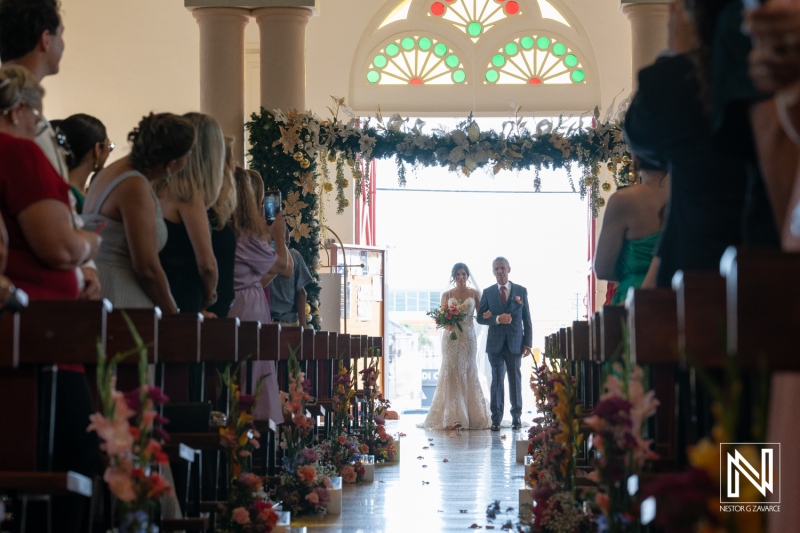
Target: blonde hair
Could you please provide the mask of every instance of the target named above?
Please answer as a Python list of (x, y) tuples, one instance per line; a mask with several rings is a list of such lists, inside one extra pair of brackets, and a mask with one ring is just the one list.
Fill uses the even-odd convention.
[(234, 141), (233, 137), (226, 136), (225, 166), (222, 183), (217, 199), (211, 209), (216, 214), (216, 223), (214, 229), (220, 230), (229, 222), (237, 204), (237, 192), (233, 174), (235, 166), (233, 155), (232, 146)]
[(37, 108), (41, 106), (42, 99), (44, 95), (44, 89), (30, 72), (30, 71), (23, 67), (15, 65), (5, 65), (0, 68), (0, 112), (7, 112), (23, 101), (32, 106)]
[(256, 235), (264, 237), (268, 234), (265, 221), (261, 214), (260, 205), (263, 199), (264, 191), (262, 182), (259, 197), (257, 191), (257, 184), (254, 188), (255, 179), (262, 181), (258, 172), (237, 167), (234, 173), (234, 181), (236, 185), (236, 192), (238, 201), (232, 219), (232, 225), (237, 237), (245, 235)]
[(182, 116), (193, 124), (195, 131), (195, 142), (191, 153), (184, 168), (173, 176), (157, 180), (153, 186), (158, 195), (167, 188), (180, 201), (190, 201), (197, 192), (202, 192), (206, 209), (210, 208), (216, 201), (219, 195), (223, 180), (225, 169), (225, 142), (222, 130), (218, 122), (211, 116), (200, 113), (188, 113)]

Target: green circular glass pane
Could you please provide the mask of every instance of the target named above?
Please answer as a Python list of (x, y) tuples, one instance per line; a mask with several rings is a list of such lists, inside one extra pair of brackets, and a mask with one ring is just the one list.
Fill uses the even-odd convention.
[(410, 37), (402, 38), (401, 45), (404, 50), (412, 50), (414, 47), (415, 43), (414, 39)]
[(453, 71), (452, 78), (455, 83), (462, 83), (464, 82), (466, 78), (466, 73), (462, 70), (458, 70), (454, 72)]
[(385, 50), (388, 55), (392, 57), (396, 56), (399, 52), (399, 47), (394, 43), (390, 43), (392, 44), (387, 45)]
[(518, 53), (519, 49), (517, 44), (513, 42), (510, 42), (505, 45), (504, 49), (506, 54), (510, 56), (516, 55)]
[(446, 45), (442, 43), (439, 43), (435, 45), (434, 50), (434, 54), (439, 57), (443, 56), (447, 53), (448, 49)]
[(373, 59), (373, 63), (375, 67), (379, 68), (383, 68), (386, 66), (387, 62), (387, 58), (383, 55), (378, 55)]
[(377, 83), (380, 79), (380, 75), (377, 71), (371, 70), (370, 70), (367, 75), (367, 80), (371, 83)]
[(531, 37), (527, 36), (524, 37), (520, 39), (520, 44), (523, 48), (527, 50), (531, 49), (534, 45), (534, 41)]
[(577, 83), (581, 82), (585, 79), (585, 75), (583, 71), (578, 69), (572, 72), (571, 77), (572, 81)]
[(498, 72), (494, 70), (488, 70), (485, 75), (485, 79), (490, 83), (494, 83), (498, 80), (499, 76)]
[(496, 67), (501, 67), (505, 65), (506, 61), (505, 56), (502, 54), (497, 54), (493, 56), (492, 60), (492, 64)]
[(419, 40), (418, 46), (419, 45), (420, 50), (426, 51), (430, 49), (432, 45), (432, 41), (428, 38), (424, 37)]
[(445, 60), (446, 65), (451, 68), (453, 68), (457, 67), (459, 63), (459, 59), (456, 55), (450, 54)]
[(553, 53), (558, 56), (559, 56), (563, 55), (566, 51), (566, 47), (564, 44), (560, 43), (556, 43), (553, 47)]
[(478, 22), (471, 22), (467, 27), (467, 31), (470, 36), (475, 37), (476, 37), (481, 34), (482, 30), (482, 25)]
[(549, 38), (544, 36), (542, 36), (537, 39), (537, 45), (540, 49), (544, 50), (546, 49), (550, 46), (551, 42)]
[(577, 65), (578, 61), (577, 57), (573, 54), (570, 54), (565, 57), (564, 62), (568, 67), (573, 67)]

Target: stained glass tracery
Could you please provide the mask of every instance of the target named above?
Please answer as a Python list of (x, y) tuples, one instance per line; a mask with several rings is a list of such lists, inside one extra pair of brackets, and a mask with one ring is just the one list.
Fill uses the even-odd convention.
[(429, 9), (429, 16), (439, 17), (450, 22), (459, 29), (465, 33), (475, 42), (487, 31), (496, 24), (507, 17), (520, 14), (520, 4), (515, 0), (436, 0), (431, 3)]
[(446, 44), (432, 37), (407, 35), (389, 42), (383, 48), (373, 55), (366, 76), (368, 84), (392, 85), (461, 84), (466, 82), (466, 75), (460, 57)]
[(586, 75), (578, 56), (564, 43), (557, 39), (544, 35), (534, 35), (521, 37), (507, 43), (492, 56), (484, 75), (485, 84), (567, 84), (584, 82)]

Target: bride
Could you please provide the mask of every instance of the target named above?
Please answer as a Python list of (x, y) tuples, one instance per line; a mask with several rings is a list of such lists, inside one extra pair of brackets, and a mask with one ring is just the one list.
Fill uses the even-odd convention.
[(490, 415), (479, 380), (476, 360), (477, 344), (473, 315), (480, 300), (480, 291), (467, 285), (471, 273), (465, 263), (457, 263), (452, 267), (451, 282), (456, 286), (442, 295), (442, 304), (457, 302), (466, 304), (466, 316), (461, 324), (463, 332), (455, 328), (456, 340), (450, 340), (450, 332), (445, 330), (442, 336), (442, 362), (435, 394), (423, 427), (433, 429), (487, 429), (490, 425)]

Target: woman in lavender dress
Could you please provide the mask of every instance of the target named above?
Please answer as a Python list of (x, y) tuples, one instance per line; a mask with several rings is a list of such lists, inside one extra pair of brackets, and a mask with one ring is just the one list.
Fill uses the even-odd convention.
[[(281, 213), (269, 227), (265, 221), (260, 207), (264, 196), (264, 187), (260, 175), (256, 172), (237, 168), (234, 175), (237, 191), (238, 203), (232, 219), (237, 241), (234, 270), (234, 285), (235, 297), (228, 316), (237, 317), (243, 321), (259, 321), (263, 324), (271, 323), (270, 311), (263, 289), (262, 279), (270, 273), (281, 273), (287, 266), (289, 256), (285, 241), (285, 221)], [(283, 417), (277, 378), (276, 366), (273, 361), (254, 361), (252, 365), (253, 387), (260, 376), (265, 375), (264, 390), (254, 410), (255, 419), (271, 419), (277, 423), (283, 423)], [(275, 250), (270, 245), (270, 240), (275, 240)], [(242, 386), (247, 377), (242, 373)]]

